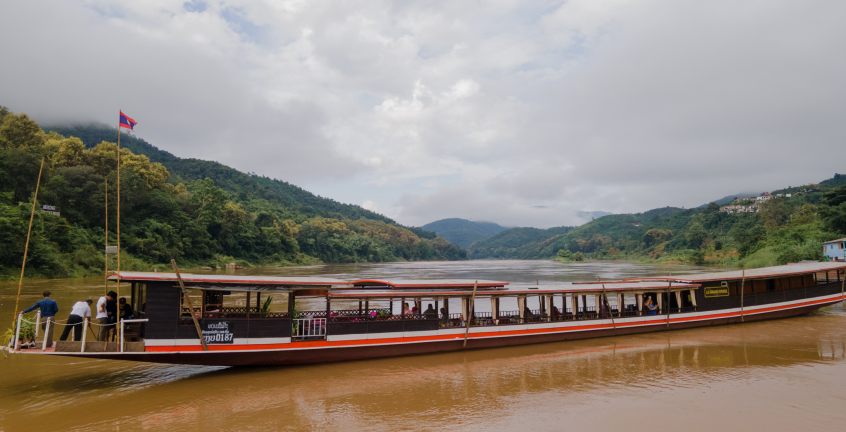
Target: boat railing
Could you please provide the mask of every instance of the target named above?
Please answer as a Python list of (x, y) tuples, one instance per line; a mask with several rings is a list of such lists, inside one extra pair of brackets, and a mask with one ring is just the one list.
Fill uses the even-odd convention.
[[(141, 319), (128, 319), (120, 320), (119, 335), (119, 352), (125, 352), (126, 328), (126, 324), (132, 325), (136, 323), (145, 323), (150, 320), (146, 318)], [(85, 332), (83, 334), (81, 346), (81, 349), (84, 350), (85, 344)], [(83, 328), (83, 333), (85, 329)], [(86, 323), (87, 325), (87, 318)]]
[(307, 317), (305, 318), (296, 318), (292, 320), (292, 339), (304, 339), (323, 338), (326, 336), (327, 326), (327, 318), (311, 317)]
[(408, 320), (438, 320), (438, 314), (434, 313), (429, 314), (423, 313), (392, 314), (388, 309), (382, 309), (360, 310), (332, 310), (329, 314), (329, 322), (332, 323), (370, 321), (385, 321)]

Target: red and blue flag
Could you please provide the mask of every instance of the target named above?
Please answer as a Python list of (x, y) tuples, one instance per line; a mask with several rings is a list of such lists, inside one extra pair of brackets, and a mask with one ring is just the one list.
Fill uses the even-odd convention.
[(120, 111), (119, 123), (119, 127), (126, 128), (132, 130), (137, 123), (137, 121)]

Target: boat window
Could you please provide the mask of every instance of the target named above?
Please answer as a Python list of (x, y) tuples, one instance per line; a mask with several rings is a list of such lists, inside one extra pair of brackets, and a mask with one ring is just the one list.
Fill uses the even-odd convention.
[(143, 318), (146, 314), (146, 303), (147, 285), (144, 283), (140, 283), (136, 284), (133, 284), (132, 292), (131, 305), (132, 309), (136, 314), (138, 318)]
[(776, 281), (772, 279), (767, 279), (766, 282), (766, 289), (768, 292), (775, 291), (776, 289)]
[[(203, 300), (202, 291), (194, 289), (189, 289), (180, 296), (180, 317), (187, 319), (191, 319), (192, 315), (192, 311), (189, 305), (193, 305), (193, 315), (198, 318), (202, 318), (202, 304)], [(190, 298), (190, 301), (187, 299)]]

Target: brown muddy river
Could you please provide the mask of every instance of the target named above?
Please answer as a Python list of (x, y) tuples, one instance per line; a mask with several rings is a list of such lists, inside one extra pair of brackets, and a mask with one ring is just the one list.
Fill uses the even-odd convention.
[[(701, 431), (761, 430), (772, 431), (837, 431), (846, 428), (846, 310), (840, 304), (803, 317), (740, 325), (518, 347), (291, 368), (234, 369), (190, 366), (174, 366), (27, 356), (0, 359), (0, 431), (27, 430), (326, 430), (486, 430), (531, 431), (540, 430), (643, 431), (668, 430)], [(405, 263), (252, 270), (263, 274), (323, 274), (339, 277), (451, 277), (507, 280), (522, 283), (564, 281), (689, 271), (697, 269), (620, 263), (561, 264), (543, 261), (473, 261), (452, 263)], [(32, 303), (46, 286), (51, 288), (60, 305), (63, 320), (73, 300), (102, 293), (101, 278), (78, 280), (31, 281), (25, 285), (24, 307)], [(0, 282), (0, 327), (8, 328), (14, 304), (15, 282)]]

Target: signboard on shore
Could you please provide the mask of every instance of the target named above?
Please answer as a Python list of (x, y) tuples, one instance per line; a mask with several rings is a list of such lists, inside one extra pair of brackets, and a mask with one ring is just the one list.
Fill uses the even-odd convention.
[(60, 212), (58, 210), (56, 206), (48, 205), (47, 206), (46, 204), (41, 206), (41, 208), (42, 212), (56, 216), (60, 216)]
[(204, 321), (202, 325), (202, 333), (207, 345), (208, 344), (232, 344), (234, 341), (234, 336), (233, 329), (229, 321)]

